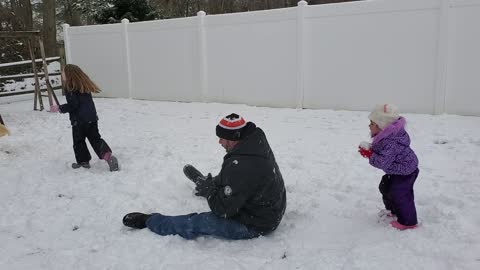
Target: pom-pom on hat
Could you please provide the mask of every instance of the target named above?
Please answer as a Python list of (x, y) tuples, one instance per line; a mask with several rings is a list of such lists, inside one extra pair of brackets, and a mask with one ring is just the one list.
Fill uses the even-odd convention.
[(219, 123), (216, 127), (216, 135), (221, 138), (233, 141), (237, 141), (241, 139), (243, 129), (247, 124), (243, 117), (239, 116), (238, 114), (232, 113), (232, 114), (225, 116)]
[(386, 127), (390, 124), (399, 119), (400, 116), (398, 110), (397, 106), (396, 106), (392, 104), (383, 104), (381, 105), (377, 105), (373, 111), (369, 114), (368, 118), (372, 121), (377, 124), (379, 128), (383, 130)]

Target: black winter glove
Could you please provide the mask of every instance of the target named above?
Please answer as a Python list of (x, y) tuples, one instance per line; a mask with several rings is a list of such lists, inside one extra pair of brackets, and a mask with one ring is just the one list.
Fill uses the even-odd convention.
[(193, 166), (189, 164), (188, 164), (184, 166), (183, 171), (186, 177), (196, 184), (200, 181), (203, 181), (207, 178), (202, 173)]
[(195, 195), (207, 198), (212, 194), (213, 194), (216, 188), (216, 186), (214, 182), (211, 174), (209, 173), (204, 179), (197, 181), (196, 180)]

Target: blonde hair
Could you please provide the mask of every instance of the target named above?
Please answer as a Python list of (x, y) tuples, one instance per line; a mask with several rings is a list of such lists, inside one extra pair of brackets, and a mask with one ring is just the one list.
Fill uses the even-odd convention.
[(66, 91), (77, 91), (81, 93), (99, 93), (100, 91), (99, 87), (89, 78), (87, 74), (83, 72), (81, 68), (76, 65), (70, 64), (66, 64), (63, 70), (65, 76), (64, 87)]

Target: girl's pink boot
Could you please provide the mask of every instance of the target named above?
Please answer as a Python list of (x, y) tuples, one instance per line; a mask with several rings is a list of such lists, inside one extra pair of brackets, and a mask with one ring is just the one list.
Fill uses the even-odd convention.
[(401, 224), (397, 221), (392, 221), (391, 220), (390, 225), (393, 227), (399, 230), (413, 229), (417, 227), (417, 225), (403, 225)]

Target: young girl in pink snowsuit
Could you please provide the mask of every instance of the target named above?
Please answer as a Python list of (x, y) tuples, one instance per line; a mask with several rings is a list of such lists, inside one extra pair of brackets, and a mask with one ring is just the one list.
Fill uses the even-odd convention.
[(414, 199), (414, 194), (413, 187), (419, 172), (417, 156), (410, 147), (410, 138), (408, 134), (405, 130), (406, 120), (399, 115), (396, 106), (389, 104), (377, 105), (369, 115), (370, 123), (369, 128), (373, 140), (370, 147), (363, 145), (359, 146), (359, 151), (362, 156), (369, 159), (369, 163), (373, 166), (384, 171), (386, 173), (382, 178), (379, 187), (383, 200), (386, 209), (392, 217), (397, 217), (397, 219), (390, 222), (393, 227), (401, 230), (415, 228), (417, 225), (417, 217)]

